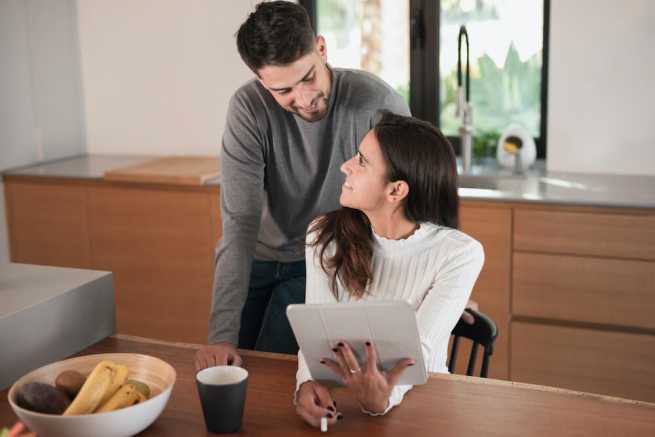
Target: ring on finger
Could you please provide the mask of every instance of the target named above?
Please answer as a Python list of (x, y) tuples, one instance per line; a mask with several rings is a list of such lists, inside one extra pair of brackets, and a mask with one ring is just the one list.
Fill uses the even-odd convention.
[(351, 375), (356, 373), (360, 372), (360, 369), (354, 369), (350, 368), (348, 369)]

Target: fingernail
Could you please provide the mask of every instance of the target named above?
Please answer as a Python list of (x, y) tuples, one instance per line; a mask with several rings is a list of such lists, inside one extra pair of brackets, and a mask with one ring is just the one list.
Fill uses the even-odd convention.
[(367, 345), (365, 346), (371, 346), (371, 344), (368, 340), (365, 344)]
[(328, 406), (327, 409), (333, 412), (335, 412), (335, 411), (334, 407), (330, 406)]
[(332, 351), (336, 353), (337, 351), (338, 353), (338, 349), (337, 348), (333, 348)]
[(340, 342), (338, 343), (338, 347), (343, 347), (344, 345), (344, 343)]
[(326, 417), (331, 419), (332, 417), (333, 419), (333, 414), (331, 413), (327, 413)]

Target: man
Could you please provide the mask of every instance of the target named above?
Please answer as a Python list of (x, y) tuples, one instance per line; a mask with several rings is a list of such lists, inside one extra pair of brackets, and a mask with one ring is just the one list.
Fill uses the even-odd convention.
[(219, 364), (241, 364), (236, 347), (295, 354), (297, 346), (286, 317), (286, 306), (293, 303), (303, 303), (305, 294), (304, 239), (308, 223), (317, 216), (336, 209), (343, 178), (339, 170), (340, 165), (354, 155), (361, 140), (374, 124), (377, 110), (384, 109), (409, 116), (409, 110), (403, 99), (381, 80), (366, 72), (334, 69), (327, 64), (327, 48), (324, 38), (315, 36), (305, 9), (289, 1), (261, 2), (236, 33), (239, 54), (256, 76), (237, 91), (231, 99), (223, 138), (221, 196), (223, 236), (217, 248), (214, 284), (214, 296), (210, 320), (209, 345), (196, 354), (197, 369)]
[(374, 125), (377, 112), (383, 109), (403, 115), (411, 115), (403, 98), (381, 80), (366, 72), (331, 68), (327, 62), (327, 48), (324, 38), (314, 35), (309, 18), (303, 7), (291, 2), (275, 1), (259, 4), (237, 31), (237, 45), (241, 58), (257, 76), (236, 91), (230, 102), (222, 146), (221, 213), (223, 236), (216, 251), (213, 301), (209, 327), (209, 344), (196, 353), (196, 369), (223, 364), (241, 365), (241, 360), (236, 347), (283, 353), (297, 353), (297, 346), (286, 316), (286, 306), (304, 302), (305, 290), (304, 238), (307, 227), (313, 218), (338, 208), (343, 177), (338, 168), (354, 155), (361, 140)]

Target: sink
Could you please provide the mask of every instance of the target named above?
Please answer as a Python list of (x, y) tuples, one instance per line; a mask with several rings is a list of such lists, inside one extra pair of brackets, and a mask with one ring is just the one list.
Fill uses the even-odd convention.
[(505, 174), (486, 175), (474, 174), (460, 174), (458, 177), (458, 188), (477, 190), (483, 190), (501, 192), (523, 193), (538, 190), (539, 179), (535, 178), (527, 177), (525, 175)]
[(499, 187), (499, 181), (497, 177), (488, 176), (470, 175), (464, 175), (460, 174), (458, 177), (458, 188), (469, 188), (480, 189), (497, 190)]
[(469, 173), (463, 173), (461, 164), (458, 160), (458, 188), (480, 191), (486, 191), (486, 194), (476, 193), (476, 195), (495, 195), (491, 192), (509, 192), (522, 194), (528, 192), (539, 192), (539, 180), (544, 174), (545, 166), (545, 162), (540, 162), (524, 173), (520, 174), (513, 173), (513, 169), (504, 168), (499, 166), (495, 159), (487, 158), (485, 160), (479, 161), (475, 164)]

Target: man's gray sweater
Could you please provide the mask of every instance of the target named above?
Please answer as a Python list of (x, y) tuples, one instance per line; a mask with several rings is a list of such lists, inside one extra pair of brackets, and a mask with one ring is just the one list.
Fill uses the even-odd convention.
[(255, 78), (236, 91), (230, 102), (222, 144), (221, 159), (221, 215), (223, 235), (216, 249), (213, 299), (209, 327), (209, 343), (228, 341), (237, 345), (241, 313), (247, 296), (252, 260), (297, 261), (304, 259), (304, 244), (307, 227), (315, 217), (339, 208), (339, 199), (344, 177), (339, 167), (357, 152), (359, 143), (375, 123), (378, 111), (384, 109), (403, 115), (410, 115), (406, 102), (383, 81), (365, 71), (332, 69), (332, 81), (327, 115), (319, 121), (309, 122), (283, 109)]

